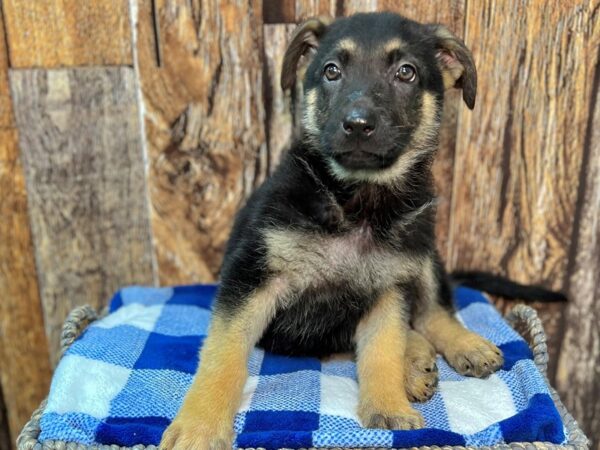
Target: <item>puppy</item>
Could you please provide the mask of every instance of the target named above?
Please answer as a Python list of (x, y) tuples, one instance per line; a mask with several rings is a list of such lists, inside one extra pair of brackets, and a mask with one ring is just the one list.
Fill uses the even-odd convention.
[(423, 25), (390, 13), (370, 13), (339, 19), (332, 23), (312, 18), (298, 27), (285, 54), (281, 80), (283, 89), (294, 88), (300, 58), (309, 60), (304, 76), (301, 132), (271, 177), (252, 196), (238, 214), (227, 247), (210, 331), (202, 349), (199, 370), (177, 417), (163, 435), (160, 448), (197, 449), (230, 448), (233, 436), (232, 426), (246, 380), (248, 356), (256, 343), (269, 351), (291, 355), (323, 356), (338, 352), (355, 351), (359, 384), (358, 416), (366, 428), (415, 429), (425, 426), (422, 416), (408, 402), (430, 398), (436, 382), (435, 353), (439, 351), (456, 371), (466, 376), (486, 377), (504, 364), (500, 349), (465, 328), (452, 316), (450, 286), (434, 242), (435, 201), (431, 165), (437, 146), (444, 92), (451, 88), (461, 89), (465, 104), (472, 109), (476, 98), (477, 75), (472, 56), (462, 41), (441, 25)]

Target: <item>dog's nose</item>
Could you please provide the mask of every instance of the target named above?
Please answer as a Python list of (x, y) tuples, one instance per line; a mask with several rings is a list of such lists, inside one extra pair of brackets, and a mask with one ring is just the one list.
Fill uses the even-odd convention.
[(376, 121), (373, 113), (365, 108), (353, 108), (343, 120), (342, 125), (344, 132), (348, 137), (358, 137), (367, 138), (372, 135), (375, 130), (376, 125)]

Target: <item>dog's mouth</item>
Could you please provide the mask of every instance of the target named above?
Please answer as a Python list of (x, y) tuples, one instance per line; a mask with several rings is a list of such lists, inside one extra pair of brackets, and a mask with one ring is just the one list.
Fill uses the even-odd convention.
[(378, 151), (366, 149), (357, 148), (353, 149), (344, 149), (337, 151), (332, 149), (330, 156), (333, 161), (344, 168), (348, 170), (356, 171), (361, 170), (382, 170), (391, 166), (397, 157), (397, 152), (392, 149), (385, 151)]
[(323, 128), (320, 137), (320, 150), (327, 159), (331, 160), (334, 165), (349, 171), (380, 171), (391, 167), (403, 151), (410, 139), (410, 126), (394, 127), (380, 116), (378, 120), (378, 126), (373, 133), (366, 135), (348, 135), (340, 124), (337, 118), (328, 121)]

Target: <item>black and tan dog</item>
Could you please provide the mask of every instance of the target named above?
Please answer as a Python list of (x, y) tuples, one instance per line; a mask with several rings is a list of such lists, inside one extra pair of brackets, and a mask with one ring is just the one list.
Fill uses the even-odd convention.
[(227, 448), (231, 445), (233, 419), (239, 405), (246, 378), (248, 354), (257, 343), (272, 352), (322, 356), (337, 352), (355, 351), (360, 390), (359, 416), (364, 426), (393, 429), (412, 429), (424, 426), (422, 417), (408, 402), (431, 397), (437, 381), (435, 355), (437, 351), (461, 374), (485, 378), (504, 363), (499, 348), (465, 328), (452, 316), (450, 285), (435, 247), (434, 231), (435, 201), (430, 166), (436, 150), (445, 89), (460, 88), (468, 108), (474, 107), (477, 81), (472, 55), (462, 42), (441, 25), (422, 25), (390, 13), (354, 15), (329, 24), (314, 18), (299, 26), (285, 54), (281, 84), (285, 90), (294, 86), (299, 59), (310, 60), (304, 76), (302, 132), (271, 177), (254, 193), (237, 216), (225, 256), (212, 325), (201, 353), (200, 369), (180, 411), (162, 438), (161, 448), (190, 449)]

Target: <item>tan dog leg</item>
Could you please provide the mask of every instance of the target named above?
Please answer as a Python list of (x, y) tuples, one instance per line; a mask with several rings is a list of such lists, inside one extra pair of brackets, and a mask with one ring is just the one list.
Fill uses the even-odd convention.
[(390, 290), (382, 295), (372, 310), (359, 324), (356, 331), (357, 355), (357, 367), (359, 382), (359, 405), (358, 414), (364, 426), (371, 428), (398, 429), (414, 429), (423, 427), (424, 423), (422, 416), (411, 407), (404, 388), (405, 374), (405, 355), (408, 325), (402, 313), (402, 300), (398, 291)]
[(431, 398), (435, 392), (439, 377), (438, 370), (436, 363), (436, 352), (432, 345), (420, 334), (413, 330), (409, 330), (407, 337), (407, 345), (405, 357), (405, 386), (408, 398), (412, 402), (423, 402)]
[(233, 436), (233, 421), (240, 404), (244, 385), (247, 378), (247, 362), (250, 353), (274, 314), (277, 300), (277, 292), (271, 286), (258, 290), (246, 300), (246, 305), (230, 317), (215, 314), (207, 337), (200, 354), (200, 364), (198, 372), (178, 414), (163, 435), (160, 445), (160, 449), (192, 450), (225, 450), (231, 448)]
[(415, 323), (415, 328), (424, 335), (445, 358), (456, 371), (463, 375), (479, 377), (486, 377), (502, 367), (503, 363), (502, 353), (496, 346), (477, 334), (466, 329), (443, 307), (436, 305), (435, 307), (431, 307), (422, 314)]
[(456, 371), (463, 375), (479, 377), (486, 377), (500, 368), (503, 363), (502, 353), (496, 346), (477, 334), (465, 329), (451, 313), (438, 303), (439, 286), (435, 278), (435, 268), (431, 259), (424, 265), (422, 275), (418, 280), (419, 302), (414, 313), (413, 322), (414, 328), (425, 337)]

